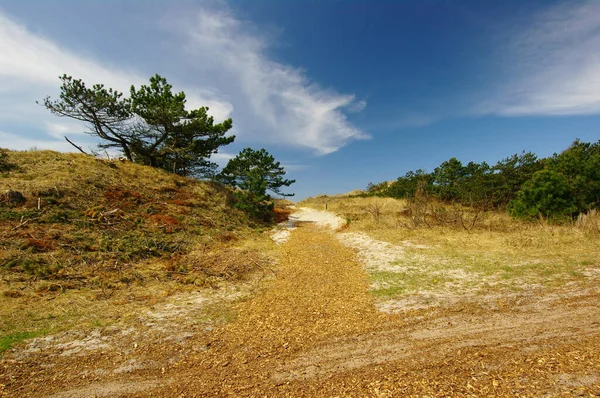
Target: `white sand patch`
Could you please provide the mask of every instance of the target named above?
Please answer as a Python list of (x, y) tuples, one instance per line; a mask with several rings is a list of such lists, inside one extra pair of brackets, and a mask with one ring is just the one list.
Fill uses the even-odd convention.
[(273, 241), (277, 244), (281, 244), (286, 242), (288, 240), (291, 233), (290, 229), (279, 229), (281, 230), (276, 230), (272, 233), (271, 237)]
[(397, 263), (404, 257), (405, 251), (403, 247), (374, 239), (363, 233), (341, 233), (336, 236), (344, 245), (352, 248), (358, 251), (358, 255), (359, 259), (368, 271), (379, 271), (402, 272), (408, 270)]
[(588, 278), (592, 278), (596, 279), (600, 278), (600, 268), (586, 268), (586, 269), (582, 271), (582, 274)]
[(168, 298), (166, 302), (153, 306), (152, 309), (136, 317), (136, 327), (126, 327), (129, 325), (120, 323), (110, 326), (96, 328), (90, 331), (84, 330), (73, 330), (31, 339), (25, 348), (20, 349), (15, 356), (20, 360), (37, 353), (45, 352), (50, 356), (83, 356), (92, 351), (112, 351), (117, 350), (124, 353), (132, 353), (139, 344), (144, 344), (150, 334), (154, 340), (168, 340), (179, 346), (184, 346), (194, 330), (210, 331), (214, 322), (207, 318), (203, 318), (203, 314), (210, 306), (221, 305), (227, 305), (251, 294), (253, 287), (252, 282), (235, 286), (222, 286), (219, 290), (207, 289), (191, 293), (179, 293)]
[(319, 226), (329, 228), (332, 230), (336, 230), (340, 228), (347, 222), (342, 218), (332, 213), (325, 211), (321, 211), (308, 208), (300, 208), (297, 212), (293, 213), (290, 217), (291, 222), (309, 222)]
[(365, 233), (359, 232), (352, 233), (338, 233), (337, 237), (343, 244), (356, 250), (358, 258), (367, 272), (386, 272), (402, 274), (423, 279), (423, 281), (429, 281), (439, 277), (450, 280), (439, 284), (433, 291), (421, 286), (407, 286), (405, 281), (392, 278), (388, 280), (377, 279), (372, 281), (370, 287), (372, 291), (383, 290), (396, 287), (403, 287), (407, 294), (377, 303), (378, 309), (383, 312), (391, 313), (424, 308), (453, 305), (464, 298), (466, 294), (473, 294), (484, 281), (480, 275), (472, 273), (460, 268), (438, 268), (442, 265), (452, 267), (447, 260), (415, 252), (414, 249), (429, 249), (429, 246), (415, 244), (408, 241), (402, 242), (398, 245), (374, 239)]
[[(344, 219), (332, 213), (325, 211), (321, 211), (308, 208), (300, 208), (288, 217), (289, 219), (277, 225), (278, 226), (271, 231), (271, 238), (278, 244), (285, 243), (289, 238), (291, 231), (296, 228), (296, 225), (300, 222), (312, 223), (323, 228), (328, 228), (334, 231), (342, 227), (346, 222)], [(289, 208), (295, 209), (295, 207), (291, 206)]]
[(475, 274), (468, 272), (463, 269), (457, 268), (459, 269), (452, 269), (434, 270), (428, 273), (432, 275), (442, 276), (459, 281), (465, 282), (466, 281), (472, 281), (475, 276)]
[(406, 296), (399, 298), (391, 299), (378, 303), (377, 307), (379, 311), (392, 314), (404, 311), (421, 309), (441, 306), (443, 302), (447, 306), (451, 306), (460, 301), (463, 296), (457, 295), (429, 292), (423, 292), (419, 294)]
[[(375, 239), (362, 232), (354, 232), (352, 233), (339, 233), (337, 236), (341, 243), (358, 251), (358, 255), (360, 260), (368, 271), (406, 272), (414, 269), (414, 265), (408, 265), (407, 256), (405, 248), (422, 249), (426, 249), (431, 248), (428, 246), (415, 244), (408, 241), (401, 242), (400, 246)], [(410, 253), (411, 263), (414, 263), (414, 259), (420, 257), (420, 254)]]

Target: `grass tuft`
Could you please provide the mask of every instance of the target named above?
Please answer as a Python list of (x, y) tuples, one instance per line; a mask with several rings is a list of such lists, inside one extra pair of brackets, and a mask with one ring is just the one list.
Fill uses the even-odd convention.
[(17, 332), (2, 336), (0, 336), (0, 355), (9, 349), (14, 345), (27, 339), (30, 339), (45, 334), (45, 331), (36, 331), (34, 332)]

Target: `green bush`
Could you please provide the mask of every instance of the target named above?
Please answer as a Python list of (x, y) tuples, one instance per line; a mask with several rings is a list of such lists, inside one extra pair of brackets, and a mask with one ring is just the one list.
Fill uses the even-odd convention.
[(594, 144), (581, 142), (577, 139), (570, 147), (561, 153), (553, 156), (545, 161), (544, 169), (535, 173), (531, 179), (525, 183), (515, 199), (509, 205), (509, 214), (519, 218), (531, 218), (542, 216), (552, 219), (572, 218), (579, 214), (598, 207), (600, 203), (600, 141)]
[(510, 202), (509, 207), (509, 213), (513, 216), (518, 218), (531, 219), (540, 216), (548, 218), (564, 218), (571, 217), (573, 213), (577, 210), (567, 179), (564, 175), (558, 173), (551, 170), (544, 169), (535, 173), (532, 179), (526, 182), (518, 194), (516, 199)]
[(270, 201), (268, 197), (257, 197), (257, 195), (248, 191), (237, 191), (235, 194), (236, 202), (235, 206), (249, 215), (252, 219), (267, 222), (271, 222), (274, 217), (273, 208), (274, 210), (274, 203)]
[(16, 169), (18, 167), (17, 166), (9, 161), (8, 156), (8, 152), (0, 147), (0, 173), (3, 173), (11, 171)]
[(568, 149), (557, 155), (556, 154), (548, 160), (547, 168), (561, 174), (565, 177), (578, 212), (585, 212), (600, 205), (600, 141), (594, 144), (581, 142), (577, 139)]
[(235, 193), (236, 201), (236, 207), (244, 211), (252, 218), (256, 220), (270, 222), (274, 217), (273, 211), (274, 205), (267, 191), (283, 196), (293, 196), (293, 194), (285, 194), (281, 191), (281, 187), (288, 187), (296, 181), (284, 179), (286, 173), (283, 167), (265, 149), (255, 150), (247, 147), (231, 160), (217, 177), (220, 182), (238, 189)]

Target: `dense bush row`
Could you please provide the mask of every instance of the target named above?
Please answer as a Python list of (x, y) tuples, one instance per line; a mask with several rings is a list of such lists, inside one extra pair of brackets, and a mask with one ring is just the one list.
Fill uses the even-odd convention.
[(592, 144), (576, 140), (568, 149), (551, 157), (540, 159), (530, 151), (508, 157), (491, 166), (484, 162), (480, 163), (470, 162), (464, 166), (458, 159), (454, 158), (444, 162), (430, 174), (422, 170), (410, 171), (392, 183), (369, 184), (367, 191), (369, 195), (373, 195), (400, 198), (410, 198), (420, 194), (430, 195), (443, 202), (458, 203), (486, 210), (495, 209), (506, 209), (513, 216), (519, 218), (528, 218), (543, 217), (556, 220), (574, 217), (581, 213), (600, 206), (600, 141)]

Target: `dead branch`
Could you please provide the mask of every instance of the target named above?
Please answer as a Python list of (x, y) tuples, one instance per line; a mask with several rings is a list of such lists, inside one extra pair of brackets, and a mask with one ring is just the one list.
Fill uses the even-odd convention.
[(90, 155), (88, 153), (83, 150), (80, 146), (78, 146), (70, 140), (66, 137), (68, 136), (64, 136), (65, 140), (77, 149), (82, 153), (86, 155)]
[(23, 221), (23, 217), (22, 216), (21, 220), (20, 224), (19, 224), (11, 229), (14, 230), (12, 231), (16, 230), (25, 225), (30, 221), (28, 220)]

